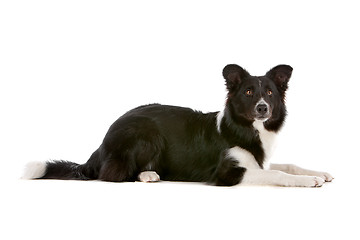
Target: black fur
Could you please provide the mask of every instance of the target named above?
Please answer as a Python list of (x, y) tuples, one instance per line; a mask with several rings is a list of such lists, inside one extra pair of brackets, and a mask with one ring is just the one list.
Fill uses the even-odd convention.
[(215, 112), (206, 114), (186, 108), (154, 104), (141, 106), (128, 112), (115, 121), (108, 131), (100, 147), (96, 150), (85, 164), (81, 165), (65, 161), (52, 161), (47, 163), (47, 170), (43, 179), (72, 179), (83, 180), (96, 179), (115, 182), (136, 181), (139, 174), (144, 171), (156, 171), (160, 176), (162, 180), (173, 181), (186, 181), (203, 182), (223, 186), (230, 186), (240, 183), (247, 169), (238, 166), (237, 162), (226, 154), (229, 148), (238, 146), (247, 150), (253, 154), (258, 163), (262, 167), (264, 159), (264, 151), (258, 133), (252, 125), (255, 118), (261, 118), (254, 108), (261, 96), (269, 103), (269, 119), (263, 124), (268, 131), (279, 131), (286, 117), (285, 94), (291, 74), (292, 68), (286, 65), (280, 65), (270, 70), (265, 76), (257, 77), (252, 76), (245, 70), (236, 64), (226, 65), (223, 71), (228, 93), (224, 114), (218, 130), (217, 119), (219, 112)]

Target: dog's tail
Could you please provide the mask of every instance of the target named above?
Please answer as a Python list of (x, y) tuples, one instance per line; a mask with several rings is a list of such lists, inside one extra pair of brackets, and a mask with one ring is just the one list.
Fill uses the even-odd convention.
[(39, 162), (31, 162), (26, 165), (24, 173), (22, 179), (51, 179), (72, 180), (88, 180), (92, 179), (85, 175), (84, 166), (79, 164), (67, 161), (61, 160), (55, 160), (57, 161)]

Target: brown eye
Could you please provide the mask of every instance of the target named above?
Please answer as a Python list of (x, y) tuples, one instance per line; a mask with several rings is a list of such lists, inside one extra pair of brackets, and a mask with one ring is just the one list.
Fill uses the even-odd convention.
[(267, 93), (270, 97), (272, 95), (272, 91), (270, 90), (268, 90)]
[(253, 94), (252, 90), (248, 90), (244, 93), (248, 96), (251, 96)]

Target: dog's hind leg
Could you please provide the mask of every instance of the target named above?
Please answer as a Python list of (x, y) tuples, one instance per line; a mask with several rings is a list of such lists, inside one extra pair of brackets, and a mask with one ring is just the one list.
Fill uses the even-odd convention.
[[(152, 173), (140, 174), (143, 172), (152, 171), (159, 171), (160, 167), (160, 162), (163, 157), (163, 153), (165, 148), (165, 141), (155, 122), (150, 119), (143, 117), (130, 117), (123, 119), (115, 125), (115, 129), (111, 129), (104, 140), (104, 160), (100, 171), (99, 178), (101, 180), (117, 182), (130, 181), (135, 181), (139, 179), (142, 181), (158, 181), (159, 178), (156, 173)], [(141, 179), (139, 176), (141, 174)]]
[(100, 180), (116, 182), (131, 181), (135, 181), (138, 179), (143, 182), (154, 182), (160, 180), (159, 175), (155, 172), (158, 168), (159, 162), (161, 158), (161, 151), (155, 143), (139, 140), (133, 147), (129, 148), (125, 151), (123, 151), (119, 154), (112, 153), (110, 158), (106, 160), (101, 169), (99, 178)]

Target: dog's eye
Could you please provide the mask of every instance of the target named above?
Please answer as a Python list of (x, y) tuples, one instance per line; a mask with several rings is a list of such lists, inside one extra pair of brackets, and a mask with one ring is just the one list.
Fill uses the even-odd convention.
[(252, 90), (248, 90), (244, 93), (248, 96), (250, 96), (254, 93), (253, 92)]
[(267, 89), (267, 93), (270, 97), (271, 96), (273, 92), (271, 92), (273, 91), (269, 89), (268, 91)]

